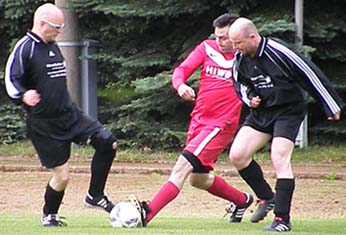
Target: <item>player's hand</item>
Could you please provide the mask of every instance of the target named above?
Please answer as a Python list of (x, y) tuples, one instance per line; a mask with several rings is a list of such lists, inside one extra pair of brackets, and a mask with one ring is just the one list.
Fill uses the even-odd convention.
[(37, 105), (40, 101), (41, 99), (40, 94), (35, 90), (27, 90), (24, 94), (22, 99), (23, 103), (29, 106), (33, 106)]
[(338, 112), (333, 115), (329, 117), (328, 116), (328, 120), (335, 120), (335, 121), (340, 119), (340, 111)]
[(196, 96), (195, 93), (195, 91), (189, 86), (183, 83), (179, 86), (177, 91), (179, 96), (183, 99), (189, 101), (194, 101)]
[(250, 102), (250, 107), (252, 108), (256, 108), (260, 105), (261, 101), (261, 98), (258, 96), (254, 97), (253, 97)]

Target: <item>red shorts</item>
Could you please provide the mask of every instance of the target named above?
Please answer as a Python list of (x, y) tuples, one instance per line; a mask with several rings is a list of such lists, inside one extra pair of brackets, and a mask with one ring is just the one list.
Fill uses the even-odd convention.
[(199, 159), (203, 166), (210, 170), (214, 170), (214, 165), (218, 158), (221, 153), (226, 146), (231, 143), (237, 130), (238, 126), (233, 123), (225, 127), (211, 126), (198, 126), (194, 127), (190, 126), (187, 138), (185, 150), (191, 153)]

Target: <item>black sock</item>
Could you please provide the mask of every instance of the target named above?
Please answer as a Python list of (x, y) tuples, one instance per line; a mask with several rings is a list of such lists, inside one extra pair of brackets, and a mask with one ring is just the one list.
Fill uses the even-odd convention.
[(285, 222), (289, 223), (290, 219), (290, 212), (291, 204), (293, 193), (295, 186), (295, 180), (293, 179), (277, 179), (276, 185), (275, 188), (276, 192), (275, 199), (275, 206), (274, 213), (276, 217), (278, 217), (282, 218)]
[(114, 151), (106, 151), (104, 152), (100, 151), (96, 151), (93, 157), (91, 165), (91, 176), (89, 188), (89, 194), (93, 196), (94, 197), (99, 197), (104, 195), (104, 190), (108, 175), (115, 155)]
[(245, 168), (239, 171), (240, 176), (243, 178), (252, 189), (254, 191), (256, 195), (259, 199), (268, 200), (273, 198), (274, 194), (270, 186), (266, 181), (263, 176), (263, 173), (260, 167), (256, 161), (252, 160), (250, 164)]
[(46, 214), (57, 214), (60, 206), (61, 205), (64, 194), (64, 190), (62, 191), (55, 191), (48, 183), (46, 187), (46, 190), (44, 196), (45, 203), (43, 209), (43, 213)]

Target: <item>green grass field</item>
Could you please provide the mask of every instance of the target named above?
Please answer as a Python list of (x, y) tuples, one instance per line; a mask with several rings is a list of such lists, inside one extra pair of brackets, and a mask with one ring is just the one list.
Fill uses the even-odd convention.
[[(66, 235), (79, 235), (93, 234), (111, 235), (115, 234), (119, 235), (132, 234), (169, 235), (173, 234), (186, 235), (240, 235), (244, 234), (248, 235), (267, 234), (262, 231), (263, 227), (270, 223), (269, 219), (257, 224), (251, 224), (246, 217), (245, 222), (237, 224), (230, 224), (224, 219), (213, 217), (158, 217), (150, 223), (148, 227), (144, 228), (134, 228), (130, 229), (122, 228), (112, 228), (108, 221), (107, 215), (96, 213), (92, 215), (80, 214), (71, 214), (67, 215), (68, 227), (50, 228), (45, 228), (41, 226), (38, 214), (24, 214), (22, 215), (0, 214), (0, 234), (5, 235), (16, 235), (20, 234), (27, 235), (49, 235), (53, 234)], [(297, 219), (293, 219), (293, 229), (289, 234), (314, 235), (334, 235), (338, 234), (342, 235), (346, 234), (346, 219), (333, 219), (307, 218)]]
[[(45, 228), (41, 226), (39, 210), (35, 210), (31, 215), (27, 210), (28, 205), (23, 208), (24, 203), (17, 203), (15, 213), (10, 210), (0, 211), (0, 235), (49, 235), (53, 234), (66, 235), (85, 235), (132, 234), (169, 235), (173, 234), (182, 235), (247, 235), (268, 234), (262, 231), (263, 227), (271, 223), (272, 216), (261, 223), (251, 224), (247, 216), (241, 224), (229, 224), (226, 220), (219, 217), (204, 215), (202, 210), (200, 215), (189, 217), (178, 217), (167, 214), (157, 217), (145, 228), (128, 229), (112, 228), (105, 213), (85, 213), (79, 209), (71, 210), (60, 215), (67, 217), (68, 227), (54, 228)], [(346, 235), (346, 216), (344, 208), (346, 196), (344, 189), (345, 181), (336, 180), (331, 171), (330, 177), (325, 180), (302, 181), (304, 179), (297, 179), (297, 187), (295, 195), (295, 206), (299, 206), (301, 212), (295, 212), (292, 218), (293, 231), (288, 234), (317, 235)], [(335, 164), (339, 166), (346, 166), (346, 145), (344, 146), (313, 146), (303, 150), (296, 149), (292, 161), (298, 163)], [(17, 194), (24, 202), (28, 200), (37, 206), (40, 202), (32, 200), (33, 195), (37, 195), (33, 187), (39, 183), (40, 188), (46, 181), (41, 179), (38, 171), (33, 177), (31, 173), (26, 173), (26, 187), (30, 187), (28, 192), (18, 186), (17, 182), (23, 173), (8, 173), (0, 174), (0, 178), (3, 184), (0, 188), (2, 194), (6, 194), (1, 198), (7, 198), (0, 207), (7, 208), (7, 203), (14, 203), (10, 200), (11, 194)], [(118, 161), (130, 162), (167, 161), (177, 158), (175, 153), (129, 151), (125, 150), (118, 153)], [(26, 156), (21, 163), (23, 164), (27, 158), (30, 163), (35, 153), (30, 143), (25, 142), (12, 145), (0, 145), (0, 151), (4, 157), (9, 158), (13, 156)], [(121, 197), (129, 191), (143, 190), (143, 196), (148, 198), (156, 190), (145, 191), (140, 184), (126, 186), (126, 188), (120, 188), (120, 184), (122, 175), (112, 175), (108, 190)], [(87, 176), (83, 174), (75, 174), (65, 201), (69, 206), (77, 200), (78, 196), (70, 197), (78, 193), (72, 189), (82, 182), (87, 182)], [(73, 156), (88, 157), (92, 155), (90, 148), (73, 148)], [(163, 180), (158, 175), (150, 175), (153, 185), (159, 187)], [(255, 157), (262, 162), (268, 161), (268, 155), (265, 151)], [(200, 194), (194, 195), (187, 184), (184, 193), (195, 198), (200, 198)], [(19, 207), (25, 211), (22, 215), (17, 212)], [(333, 215), (324, 217), (326, 210)], [(227, 157), (225, 153), (222, 160), (227, 161)], [(319, 205), (334, 205), (328, 208)], [(131, 184), (137, 181), (135, 176)], [(24, 198), (23, 194), (32, 196)], [(307, 199), (307, 195), (314, 196)], [(305, 216), (301, 213), (314, 216)], [(242, 186), (241, 182), (236, 184)], [(78, 157), (76, 161), (81, 161)], [(233, 184), (236, 179), (232, 179)], [(298, 211), (294, 207), (292, 210)], [(9, 189), (17, 190), (6, 191)]]

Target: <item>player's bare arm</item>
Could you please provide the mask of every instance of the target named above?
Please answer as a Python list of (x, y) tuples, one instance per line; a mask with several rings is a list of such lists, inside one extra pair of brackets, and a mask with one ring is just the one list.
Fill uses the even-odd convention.
[(33, 106), (37, 105), (40, 101), (41, 99), (40, 94), (35, 90), (31, 89), (29, 90), (28, 90), (24, 93), (22, 101), (23, 101), (23, 103), (29, 106)]
[(194, 89), (193, 89), (189, 86), (183, 83), (179, 86), (177, 91), (179, 96), (183, 99), (189, 101), (194, 101), (196, 96), (195, 93)]

